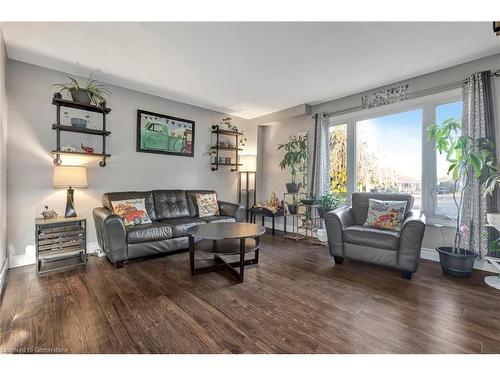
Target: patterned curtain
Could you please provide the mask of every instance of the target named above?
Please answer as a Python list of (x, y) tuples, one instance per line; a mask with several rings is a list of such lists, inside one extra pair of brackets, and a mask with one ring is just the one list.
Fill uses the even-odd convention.
[(328, 120), (323, 113), (317, 113), (314, 115), (315, 121), (314, 144), (313, 156), (312, 175), (311, 192), (315, 197), (319, 197), (324, 193), (329, 190), (330, 181), (329, 180), (329, 162), (328, 151), (329, 147), (328, 130)]
[[(481, 137), (485, 137), (495, 142), (493, 111), (493, 103), (491, 90), (490, 71), (476, 73), (470, 76), (464, 85), (463, 100), (462, 133), (476, 139)], [(463, 239), (462, 246), (479, 253), (481, 258), (487, 254), (489, 239), (492, 235), (485, 226), (487, 223), (486, 216), (487, 212), (496, 212), (496, 196), (484, 198), (484, 194), (486, 178), (477, 179), (472, 178), (468, 186), (464, 192), (462, 214), (462, 223), (469, 227), (468, 238)], [(484, 236), (486, 232), (489, 236)]]

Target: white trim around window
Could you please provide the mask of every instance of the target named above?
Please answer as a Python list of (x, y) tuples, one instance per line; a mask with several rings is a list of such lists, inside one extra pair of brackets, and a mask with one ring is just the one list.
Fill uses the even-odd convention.
[(422, 185), (422, 210), (426, 213), (428, 223), (449, 226), (454, 226), (454, 222), (451, 219), (441, 216), (435, 214), (436, 200), (437, 195), (436, 188), (437, 184), (436, 155), (433, 144), (427, 141), (426, 129), (428, 125), (433, 124), (436, 120), (436, 107), (440, 105), (455, 102), (462, 99), (462, 89), (456, 89), (448, 91), (418, 98), (408, 100), (384, 106), (337, 116), (329, 118), (329, 126), (347, 124), (347, 187), (349, 197), (356, 189), (356, 123), (361, 121), (393, 114), (415, 110), (422, 110), (422, 177), (421, 181)]

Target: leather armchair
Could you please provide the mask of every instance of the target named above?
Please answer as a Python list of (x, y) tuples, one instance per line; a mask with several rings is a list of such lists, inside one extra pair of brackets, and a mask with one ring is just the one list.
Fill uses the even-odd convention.
[[(352, 206), (345, 206), (326, 213), (324, 218), (328, 239), (329, 252), (334, 258), (336, 263), (342, 264), (344, 258), (353, 259), (393, 267), (400, 270), (402, 277), (410, 279), (413, 273), (417, 270), (420, 258), (421, 245), (425, 230), (425, 215), (419, 210), (412, 210), (413, 198), (406, 194), (354, 193), (352, 197)], [(369, 198), (384, 200), (406, 200), (408, 203), (404, 221), (400, 232), (389, 230), (377, 229), (363, 226), (367, 215)]]

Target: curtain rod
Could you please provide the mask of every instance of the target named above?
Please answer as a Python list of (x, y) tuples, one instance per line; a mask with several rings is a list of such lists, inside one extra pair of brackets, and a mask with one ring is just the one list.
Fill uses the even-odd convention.
[[(455, 82), (441, 85), (426, 89), (421, 90), (408, 94), (408, 99), (412, 99), (424, 96), (429, 95), (451, 89), (460, 87), (468, 81), (468, 78)], [(358, 111), (365, 109), (360, 105), (358, 106), (349, 108), (333, 112), (324, 113), (324, 117), (331, 117)], [(500, 68), (490, 73), (490, 77), (500, 77)]]

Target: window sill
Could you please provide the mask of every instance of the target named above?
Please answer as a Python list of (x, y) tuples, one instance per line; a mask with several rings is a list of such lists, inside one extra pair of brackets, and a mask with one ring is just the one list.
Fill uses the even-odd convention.
[(442, 218), (431, 217), (426, 219), (426, 225), (437, 227), (454, 228), (456, 227), (456, 222), (450, 219)]

